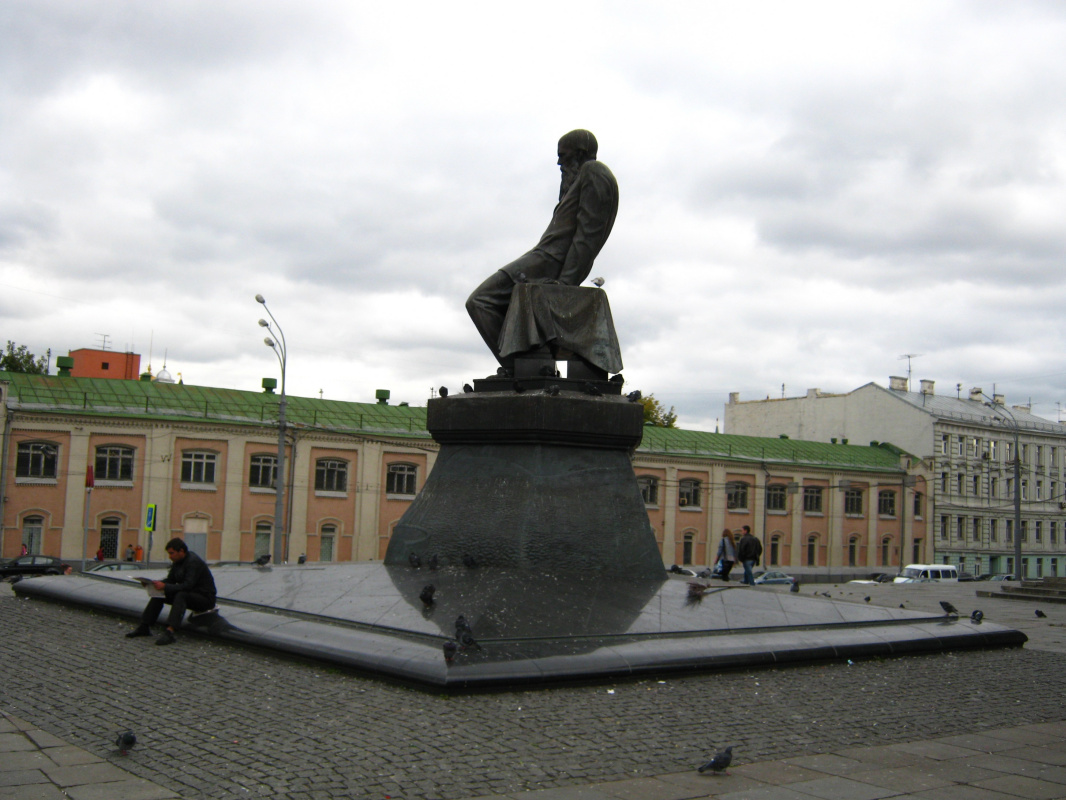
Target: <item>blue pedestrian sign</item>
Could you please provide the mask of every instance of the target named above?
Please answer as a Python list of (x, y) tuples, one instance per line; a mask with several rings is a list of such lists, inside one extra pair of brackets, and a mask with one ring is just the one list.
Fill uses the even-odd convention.
[(156, 511), (157, 507), (156, 504), (148, 504), (146, 508), (145, 524), (144, 528), (146, 532), (153, 532), (156, 527)]

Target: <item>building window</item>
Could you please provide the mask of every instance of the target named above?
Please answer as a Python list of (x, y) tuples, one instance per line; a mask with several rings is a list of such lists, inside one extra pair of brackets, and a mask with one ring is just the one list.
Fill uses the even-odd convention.
[(940, 448), (940, 452), (945, 455), (950, 455), (950, 436), (946, 434), (941, 435)]
[(989, 541), (993, 543), (998, 541), (998, 519), (989, 519)]
[(817, 566), (817, 536), (811, 534), (807, 541), (807, 566)]
[(1012, 499), (1014, 496), (1014, 482), (1013, 478), (1007, 478), (1005, 482), (1006, 496), (1007, 499)]
[(335, 547), (337, 526), (332, 524), (323, 524), (320, 530), (320, 545), (319, 560), (325, 562), (332, 562), (335, 557)]
[(988, 443), (988, 450), (989, 460), (996, 461), (997, 451), (997, 442), (994, 440), (990, 440)]
[(414, 464), (400, 463), (388, 464), (386, 480), (386, 490), (387, 494), (415, 496), (417, 487), (417, 468)]
[(638, 477), (638, 483), (645, 506), (658, 506), (658, 498), (659, 480), (655, 476), (645, 476)]
[(998, 499), (998, 478), (994, 476), (990, 477), (989, 486), (989, 499)]
[(949, 537), (949, 532), (950, 526), (949, 517), (943, 514), (940, 518), (940, 536), (942, 540), (947, 540)]
[(700, 507), (700, 496), (701, 482), (696, 479), (682, 479), (679, 484), (679, 492), (678, 503), (680, 507)]
[(922, 563), (921, 548), (922, 542), (921, 538), (913, 540), (912, 557), (912, 563)]
[(770, 544), (769, 562), (771, 566), (778, 566), (780, 562), (781, 538), (778, 534), (771, 537)]
[(880, 516), (892, 517), (896, 517), (896, 492), (891, 490), (881, 490), (878, 495), (878, 512)]
[(980, 537), (981, 518), (976, 517), (972, 519), (972, 538), (975, 543), (980, 542), (981, 536)]
[(746, 510), (748, 507), (748, 484), (744, 482), (735, 481), (727, 484), (726, 490), (727, 494), (727, 508), (733, 510)]
[(47, 479), (57, 479), (57, 465), (58, 447), (53, 444), (42, 442), (31, 442), (18, 444), (16, 463), (16, 478)]
[(1013, 537), (1014, 519), (1007, 519), (1005, 526), (1005, 542), (1009, 544), (1013, 542)]
[(1057, 521), (1049, 521), (1049, 543), (1052, 545), (1057, 545), (1058, 534), (1057, 533)]
[(277, 477), (277, 455), (257, 454), (251, 456), (250, 462), (249, 481), (249, 487), (276, 489)]
[(787, 487), (782, 484), (773, 484), (767, 487), (766, 494), (766, 509), (769, 511), (777, 511), (784, 512), (787, 508)]
[(344, 493), (347, 489), (347, 462), (339, 459), (318, 459), (316, 463), (315, 484), (315, 491)]
[(948, 472), (942, 472), (940, 476), (940, 489), (941, 493), (946, 494), (948, 491)]
[(980, 476), (974, 475), (971, 482), (971, 492), (972, 496), (977, 497), (979, 496), (979, 486)]
[(694, 537), (694, 533), (688, 532), (684, 534), (683, 541), (682, 565), (692, 565)]
[(1021, 498), (1024, 502), (1028, 500), (1028, 479), (1021, 479)]
[(851, 568), (857, 566), (858, 562), (859, 536), (854, 536), (849, 539), (848, 548), (848, 564)]
[(133, 482), (133, 467), (134, 451), (132, 447), (118, 446), (104, 446), (96, 448), (95, 469), (94, 479), (98, 481)]
[(957, 526), (956, 535), (959, 540), (964, 540), (966, 531), (965, 530), (965, 517), (959, 516), (957, 519)]
[(182, 454), (181, 482), (187, 484), (214, 484), (217, 457), (215, 453), (199, 451), (187, 451)]
[(915, 492), (913, 506), (913, 516), (916, 518), (923, 518), (923, 505), (924, 497), (921, 492)]
[(823, 491), (822, 487), (804, 487), (803, 493), (804, 513), (822, 513), (823, 507)]
[(965, 456), (965, 449), (966, 437), (959, 435), (957, 438), (957, 452), (960, 457)]
[(256, 522), (255, 531), (255, 540), (254, 557), (257, 558), (271, 553), (271, 545), (273, 529), (273, 522), (266, 521)]
[(1038, 543), (1042, 541), (1042, 521), (1036, 521), (1034, 525), (1034, 541)]
[(1043, 578), (1043, 558), (1036, 558), (1036, 578)]
[(1037, 480), (1035, 487), (1035, 500), (1039, 501), (1043, 499), (1043, 480)]
[(1022, 543), (1028, 543), (1028, 520), (1023, 519), (1021, 522), (1021, 527), (1020, 531), (1021, 539)]
[(864, 493), (862, 489), (849, 488), (845, 490), (844, 499), (844, 513), (848, 515), (854, 515), (858, 516), (863, 514), (863, 497)]
[(1021, 444), (1019, 452), (1020, 454), (1020, 459), (1023, 464), (1027, 464), (1029, 455), (1029, 444)]
[(118, 553), (120, 532), (121, 520), (115, 517), (109, 517), (101, 520), (100, 537), (100, 547), (103, 551), (103, 555), (105, 559), (114, 559), (118, 557)]
[(31, 554), (40, 553), (43, 545), (43, 538), (44, 518), (40, 516), (30, 516), (23, 519), (22, 534), (22, 544), (27, 548), (27, 552)]
[(956, 476), (956, 493), (960, 496), (964, 494), (964, 474), (959, 472)]

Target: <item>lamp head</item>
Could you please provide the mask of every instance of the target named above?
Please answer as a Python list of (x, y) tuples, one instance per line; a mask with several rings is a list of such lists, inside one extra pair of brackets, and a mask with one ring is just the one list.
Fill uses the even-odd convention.
[(265, 300), (263, 296), (260, 294), (256, 294), (255, 297), (256, 301), (261, 304), (265, 304)]
[(260, 327), (268, 328), (269, 327), (269, 323), (265, 320), (264, 319), (260, 319), (259, 318), (258, 323)]
[(275, 348), (275, 342), (271, 338), (267, 337), (265, 338), (264, 339), (264, 344), (272, 348)]

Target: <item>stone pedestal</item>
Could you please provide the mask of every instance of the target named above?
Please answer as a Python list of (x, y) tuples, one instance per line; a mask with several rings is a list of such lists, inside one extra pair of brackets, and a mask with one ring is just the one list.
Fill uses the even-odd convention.
[(581, 382), (556, 379), (547, 388), (521, 392), (479, 392), (430, 400), (426, 426), (442, 448), (425, 486), (395, 528), (386, 557), (386, 565), (406, 565), (412, 552), (425, 562), (435, 554), (442, 566), (462, 566), (465, 555), (473, 558), (481, 569), (506, 568), (553, 574), (597, 574), (622, 577), (662, 579), (664, 569), (629, 457), (643, 436), (643, 406), (618, 396), (584, 394)]

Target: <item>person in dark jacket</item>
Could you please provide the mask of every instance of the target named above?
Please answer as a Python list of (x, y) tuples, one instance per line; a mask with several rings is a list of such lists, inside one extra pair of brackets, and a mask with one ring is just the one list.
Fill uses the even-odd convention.
[(742, 563), (744, 574), (742, 582), (748, 585), (754, 585), (753, 566), (758, 565), (763, 549), (761, 543), (752, 535), (750, 526), (744, 524), (743, 528), (744, 532), (737, 546), (737, 558)]
[(171, 605), (166, 629), (156, 640), (156, 645), (167, 645), (175, 642), (174, 632), (181, 622), (187, 609), (197, 614), (214, 611), (217, 594), (215, 584), (210, 570), (202, 558), (189, 551), (184, 541), (176, 536), (166, 544), (166, 552), (173, 563), (165, 579), (151, 583), (155, 589), (164, 593), (163, 597), (151, 597), (142, 615), (140, 626), (126, 634), (127, 639), (151, 635), (151, 625), (156, 622), (164, 605)]

